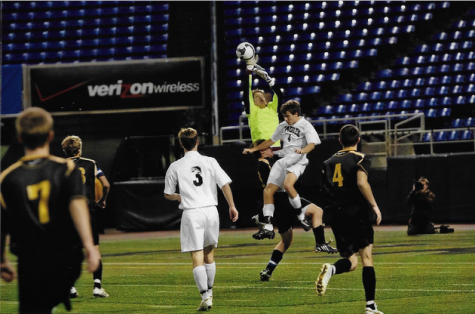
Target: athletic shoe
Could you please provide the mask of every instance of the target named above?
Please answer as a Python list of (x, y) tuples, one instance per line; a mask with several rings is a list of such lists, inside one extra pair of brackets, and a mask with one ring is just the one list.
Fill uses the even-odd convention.
[(260, 272), (260, 275), (261, 281), (270, 281), (268, 280), (272, 277), (271, 276), (270, 270), (266, 268), (265, 270), (264, 268), (264, 270)]
[(253, 238), (257, 240), (261, 240), (266, 238), (270, 239), (274, 239), (275, 235), (275, 234), (274, 230), (262, 229), (256, 233), (252, 235)]
[(373, 309), (367, 307), (365, 310), (365, 314), (384, 314), (384, 313), (378, 310), (377, 307), (373, 310)]
[(260, 222), (259, 219), (259, 214), (258, 214), (254, 216), (253, 215), (252, 219), (255, 224), (259, 227), (259, 230), (262, 230), (264, 228), (265, 224), (265, 223)]
[(302, 226), (304, 230), (305, 231), (307, 232), (312, 229), (312, 225), (310, 221), (307, 220), (307, 218), (304, 218), (304, 219), (300, 221)]
[(211, 309), (212, 307), (212, 297), (208, 297), (207, 299), (203, 300), (197, 310), (198, 311), (207, 311)]
[(70, 298), (76, 298), (78, 297), (78, 293), (75, 287), (73, 287), (75, 286), (71, 287), (70, 292)]
[(329, 254), (333, 254), (338, 253), (338, 250), (329, 245), (332, 241), (331, 239), (329, 242), (321, 244), (316, 244), (315, 248), (315, 252), (317, 253), (321, 252), (325, 252)]
[(316, 282), (316, 291), (318, 295), (323, 296), (327, 288), (327, 286), (332, 275), (332, 265), (328, 263), (322, 264), (321, 271)]
[(93, 291), (93, 295), (94, 297), (98, 297), (102, 298), (109, 297), (108, 293), (102, 288), (97, 288), (96, 286)]

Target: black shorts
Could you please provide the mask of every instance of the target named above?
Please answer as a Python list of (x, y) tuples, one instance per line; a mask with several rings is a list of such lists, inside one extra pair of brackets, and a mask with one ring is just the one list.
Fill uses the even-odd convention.
[(361, 249), (366, 247), (374, 243), (374, 230), (371, 222), (369, 218), (368, 208), (364, 206), (348, 205), (343, 207), (333, 208), (325, 210), (325, 215), (329, 215), (332, 230), (334, 234), (338, 250), (341, 256), (347, 258), (356, 253)]
[(18, 274), (19, 296), (20, 313), (51, 313), (52, 309), (61, 303), (65, 304), (66, 309), (70, 310), (71, 306), (69, 298), (69, 292), (71, 285), (80, 277), (84, 256), (81, 248), (76, 247), (68, 247), (63, 249), (38, 252), (26, 254), (22, 254), (18, 256)]
[[(290, 203), (288, 193), (279, 192), (274, 194), (275, 213), (274, 215), (275, 223), (277, 226), (279, 234), (282, 234), (292, 229), (292, 226), (296, 224), (300, 224), (297, 217), (299, 211), (293, 208)], [(301, 202), (302, 208), (309, 205), (311, 203), (307, 200), (301, 197)]]

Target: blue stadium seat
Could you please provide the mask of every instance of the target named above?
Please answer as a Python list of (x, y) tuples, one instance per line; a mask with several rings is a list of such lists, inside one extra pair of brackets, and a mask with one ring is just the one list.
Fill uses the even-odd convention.
[(411, 95), (409, 96), (413, 97), (417, 97), (420, 96), (421, 92), (419, 88), (415, 88), (411, 91)]
[[(399, 88), (399, 87), (401, 84), (402, 83), (398, 80), (392, 80), (390, 86), (392, 88)], [(408, 80), (411, 82), (412, 82), (412, 80)]]
[(432, 137), (432, 133), (424, 133), (422, 136), (421, 141), (424, 142), (430, 142)]
[(415, 103), (415, 108), (421, 108), (425, 107), (425, 99), (417, 99)]
[(332, 114), (334, 111), (334, 107), (329, 105), (325, 106), (320, 106), (317, 111), (317, 114)]
[(359, 111), (360, 111), (359, 105), (355, 104), (352, 104), (349, 108), (349, 112), (355, 113)]
[(464, 132), (462, 133), (460, 138), (463, 140), (469, 140), (474, 139), (474, 137), (473, 130), (464, 130), (466, 131), (462, 131)]
[(464, 83), (465, 81), (465, 76), (462, 74), (458, 74), (456, 77), (455, 82), (458, 83)]
[(386, 104), (383, 102), (377, 102), (375, 105), (373, 110), (377, 111), (381, 111), (386, 109)]
[(452, 78), (451, 76), (447, 76), (447, 75), (443, 77), (441, 83), (442, 84), (450, 84), (452, 82)]
[(452, 131), (448, 134), (447, 139), (447, 140), (451, 141), (458, 140), (460, 135), (460, 133), (461, 132), (453, 130), (455, 131)]
[(397, 101), (390, 101), (388, 104), (387, 109), (390, 110), (394, 110), (399, 108), (399, 102)]
[(437, 117), (437, 113), (438, 113), (436, 109), (431, 109), (433, 108), (426, 110), (425, 112), (425, 116), (430, 118)]
[(370, 103), (364, 103), (361, 107), (361, 111), (366, 112), (372, 111), (372, 105), (371, 107)]
[(397, 94), (397, 98), (406, 98), (407, 96), (407, 90), (403, 89), (402, 89), (398, 91)]
[(447, 138), (447, 132), (445, 131), (439, 131), (434, 134), (434, 141), (445, 141)]
[(438, 98), (431, 98), (429, 101), (428, 105), (431, 107), (439, 106), (438, 105)]
[(372, 92), (370, 95), (370, 99), (373, 100), (377, 100), (381, 98), (381, 92), (375, 91), (376, 92)]
[(342, 94), (338, 95), (337, 101), (342, 102), (351, 102), (353, 98), (353, 95), (350, 93), (345, 93), (347, 94)]
[(337, 107), (336, 112), (340, 114), (343, 113), (347, 112), (347, 105), (340, 105), (338, 106)]
[(401, 108), (405, 109), (412, 108), (412, 101), (410, 100), (404, 100), (401, 104)]
[(455, 104), (460, 105), (462, 105), (466, 104), (466, 97), (464, 96), (458, 96), (457, 98), (456, 96), (455, 103)]
[(449, 117), (451, 114), (451, 108), (443, 108), (439, 111), (438, 116), (443, 117)]
[(464, 126), (469, 127), (474, 127), (475, 125), (475, 118), (471, 117), (467, 118), (466, 118), (464, 122)]
[(455, 119), (454, 119), (451, 124), (451, 127), (455, 128), (459, 128), (464, 127), (465, 123), (464, 125), (464, 120), (459, 118)]
[(434, 87), (427, 87), (425, 90), (425, 91), (424, 95), (429, 96), (431, 96), (435, 94), (435, 92)]
[(425, 85), (425, 78), (419, 77), (421, 78), (417, 78), (415, 84), (415, 86), (421, 86)]

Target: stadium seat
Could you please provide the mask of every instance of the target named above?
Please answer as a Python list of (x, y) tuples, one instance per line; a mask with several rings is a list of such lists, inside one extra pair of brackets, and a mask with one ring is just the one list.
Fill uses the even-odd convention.
[(463, 140), (470, 140), (474, 139), (474, 135), (473, 130), (467, 130), (463, 131), (463, 132), (460, 137)]
[(415, 103), (415, 108), (421, 108), (425, 107), (425, 99), (417, 99)]
[(443, 131), (439, 131), (434, 134), (434, 141), (445, 141), (447, 138), (447, 132)]
[(387, 109), (390, 110), (394, 110), (399, 108), (399, 102), (397, 101), (390, 101), (388, 104)]
[(401, 105), (401, 108), (406, 109), (411, 108), (412, 106), (412, 101), (410, 100), (404, 100)]
[(442, 108), (438, 114), (438, 116), (443, 117), (449, 117), (451, 114), (451, 108)]
[(471, 117), (467, 118), (466, 118), (464, 122), (464, 126), (469, 127), (474, 127), (475, 125), (475, 118)]
[(451, 141), (458, 140), (460, 135), (460, 133), (461, 132), (453, 130), (455, 131), (452, 131), (448, 134), (447, 139), (447, 140)]

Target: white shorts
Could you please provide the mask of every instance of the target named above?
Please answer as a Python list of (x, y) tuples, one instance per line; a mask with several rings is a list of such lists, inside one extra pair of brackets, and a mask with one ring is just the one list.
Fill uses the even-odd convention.
[(302, 175), (306, 168), (308, 164), (308, 160), (305, 155), (297, 154), (291, 154), (279, 160), (275, 163), (271, 169), (267, 182), (267, 184), (271, 183), (278, 186), (285, 191), (284, 184), (285, 178), (288, 172), (294, 173), (298, 179)]
[(181, 222), (180, 232), (181, 252), (187, 252), (203, 250), (203, 248), (213, 244), (216, 248), (217, 246), (219, 234), (219, 215), (216, 206), (205, 207), (192, 209), (187, 209), (183, 210)]

